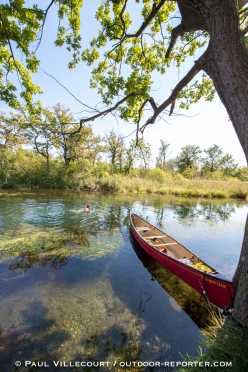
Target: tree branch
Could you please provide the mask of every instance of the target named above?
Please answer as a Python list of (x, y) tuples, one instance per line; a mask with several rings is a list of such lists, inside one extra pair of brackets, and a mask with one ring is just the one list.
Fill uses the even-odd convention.
[(152, 20), (154, 18), (165, 3), (168, 0), (163, 0), (157, 5), (153, 4), (153, 7), (151, 12), (147, 18), (143, 23), (140, 28), (136, 33), (136, 34), (131, 35), (127, 35), (127, 36), (132, 37), (139, 37), (140, 35), (145, 29)]
[(238, 0), (239, 9), (243, 8), (245, 4), (246, 5), (248, 2), (248, 0)]
[(46, 20), (47, 15), (49, 10), (53, 4), (54, 2), (54, 0), (52, 0), (48, 7), (47, 8), (44, 12), (43, 15), (44, 13), (44, 18), (43, 22), (41, 26), (41, 33), (38, 44), (35, 50), (35, 54), (38, 49), (41, 43), (42, 38), (44, 29), (44, 27)]
[[(141, 34), (146, 28), (152, 20), (154, 18), (165, 3), (168, 0), (161, 0), (159, 4), (158, 5), (154, 4), (151, 12), (147, 18), (142, 24), (138, 31), (134, 34), (126, 34), (125, 31), (121, 37), (122, 38), (118, 38), (120, 41), (115, 45), (113, 50), (112, 51), (120, 44), (122, 44), (126, 39), (133, 38), (138, 38)], [(123, 14), (126, 6), (127, 0), (126, 0), (123, 7), (121, 12), (120, 15), (119, 15), (125, 30), (125, 23), (123, 19)], [(116, 1), (111, 0), (112, 2), (117, 3)]]
[[(131, 97), (133, 97), (139, 95), (135, 93), (131, 93), (129, 94), (119, 101), (112, 107), (109, 108), (103, 111), (99, 112), (99, 113), (88, 118), (81, 119), (80, 122), (81, 127), (83, 126), (81, 125), (87, 122), (92, 121), (93, 121), (99, 117), (107, 115), (107, 114), (112, 112), (116, 110), (117, 108)], [(77, 131), (79, 132), (81, 129), (81, 128)]]
[(244, 35), (248, 32), (248, 25), (242, 32), (243, 36)]
[(165, 56), (166, 59), (169, 58), (171, 52), (176, 42), (178, 37), (183, 35), (186, 31), (183, 26), (182, 23), (180, 24), (172, 30), (171, 35), (171, 39), (166, 53)]
[[(166, 54), (165, 53), (165, 58), (169, 58), (171, 52), (178, 38), (178, 37), (182, 36), (187, 32), (193, 31), (197, 31), (199, 27), (195, 27), (191, 25), (187, 26), (184, 25), (183, 22), (180, 24), (172, 30), (171, 34), (171, 38)], [(190, 42), (198, 37), (203, 35), (205, 31), (203, 31), (202, 34), (198, 35), (193, 39)]]
[(176, 86), (173, 90), (169, 98), (166, 100), (158, 107), (154, 110), (154, 115), (148, 119), (146, 123), (140, 128), (142, 135), (145, 129), (149, 124), (153, 124), (158, 116), (170, 105), (174, 103), (177, 98), (179, 94), (182, 90), (203, 68), (208, 58), (208, 49), (195, 63), (194, 65), (185, 76)]
[(59, 82), (56, 78), (49, 74), (45, 71), (39, 66), (40, 70), (44, 72), (46, 75), (50, 77), (54, 80), (62, 87), (75, 99), (81, 104), (86, 107), (90, 109), (90, 110), (97, 111), (97, 110), (87, 105), (82, 102), (75, 96), (63, 85)]
[(125, 0), (125, 2), (122, 9), (120, 14), (119, 15), (120, 18), (123, 25), (123, 35), (125, 34), (126, 30), (126, 26), (125, 22), (123, 18), (123, 14), (125, 10), (126, 6), (128, 0)]
[(10, 40), (10, 39), (7, 28), (6, 28), (4, 20), (0, 11), (0, 20), (3, 26), (4, 32), (7, 39), (10, 50), (11, 55), (16, 69), (18, 80), (21, 86), (22, 91), (22, 85), (19, 74), (19, 70), (16, 62), (12, 47)]

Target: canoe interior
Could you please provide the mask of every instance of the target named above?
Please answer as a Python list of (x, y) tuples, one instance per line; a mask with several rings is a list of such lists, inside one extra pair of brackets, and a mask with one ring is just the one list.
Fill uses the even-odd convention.
[(201, 294), (205, 295), (210, 302), (223, 309), (232, 306), (235, 293), (233, 283), (215, 270), (186, 248), (171, 237), (135, 214), (131, 212), (131, 229), (137, 241), (146, 252), (157, 261)]
[(180, 261), (196, 269), (204, 272), (208, 272), (212, 274), (218, 274), (217, 271), (201, 260), (201, 259), (171, 237), (149, 223), (132, 212), (131, 219), (135, 230), (142, 239), (151, 246), (161, 252), (170, 257)]

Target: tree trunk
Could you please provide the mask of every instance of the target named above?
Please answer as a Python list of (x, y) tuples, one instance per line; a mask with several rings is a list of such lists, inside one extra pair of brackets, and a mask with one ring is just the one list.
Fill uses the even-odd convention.
[(243, 325), (248, 326), (248, 312), (247, 307), (248, 309), (248, 216), (247, 218), (245, 230), (243, 244), (238, 265), (233, 279), (236, 291), (233, 313), (234, 317), (240, 321)]
[[(248, 51), (243, 40), (243, 36), (239, 30), (238, 7), (238, 0), (178, 0), (178, 4), (181, 12), (184, 24), (188, 25), (191, 23), (195, 28), (199, 19), (201, 22), (199, 29), (206, 30), (210, 35), (210, 40), (206, 55), (206, 59), (203, 65), (203, 69), (212, 79), (217, 92), (226, 109), (234, 127), (245, 154), (248, 161)], [(244, 236), (243, 244), (239, 262), (233, 279), (236, 291), (233, 314), (236, 319), (244, 325), (248, 326), (248, 271), (248, 222), (247, 220)]]
[(45, 154), (46, 159), (46, 163), (47, 173), (49, 173), (50, 169), (50, 161), (49, 148), (48, 143), (47, 141), (46, 148), (46, 156)]
[(232, 122), (248, 162), (248, 51), (246, 47), (242, 36), (239, 30), (239, 25), (237, 9), (235, 7), (235, 0), (213, 1), (212, 2), (218, 3), (218, 9), (212, 9), (213, 15), (209, 17), (211, 23), (209, 28), (210, 38), (209, 49), (208, 47), (209, 55), (208, 60), (204, 69), (212, 79), (220, 98), (227, 110), (229, 116)]
[(46, 165), (48, 174), (50, 171), (50, 157), (48, 152), (46, 158)]
[[(232, 122), (244, 152), (248, 161), (248, 52), (239, 29), (238, 15), (235, 0), (221, 0), (217, 1), (208, 1), (216, 5), (211, 7), (211, 13), (209, 17), (209, 27), (208, 32), (210, 33), (209, 56), (205, 70), (213, 80), (217, 92), (226, 109), (229, 116)], [(248, 324), (248, 295), (247, 290), (248, 248), (248, 218), (247, 220), (240, 259), (233, 279), (236, 291), (233, 313), (234, 317), (244, 325)]]

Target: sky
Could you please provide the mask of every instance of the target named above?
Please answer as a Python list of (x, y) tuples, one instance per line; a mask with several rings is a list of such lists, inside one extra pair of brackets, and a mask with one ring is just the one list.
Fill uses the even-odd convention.
[[(147, 127), (144, 134), (144, 138), (151, 146), (154, 167), (161, 139), (170, 144), (170, 153), (169, 158), (175, 158), (180, 152), (182, 147), (189, 145), (198, 145), (202, 150), (216, 144), (220, 146), (224, 152), (232, 154), (236, 162), (241, 166), (247, 166), (244, 154), (232, 124), (229, 120), (225, 109), (217, 95), (212, 102), (201, 101), (193, 106), (187, 111), (179, 109), (177, 103), (174, 111), (178, 116), (164, 116), (165, 121), (161, 120)], [(72, 95), (47, 74), (54, 77), (82, 102), (93, 107), (100, 102), (100, 98), (95, 91), (89, 88), (90, 69), (81, 62), (75, 70), (69, 70), (67, 66), (71, 55), (63, 48), (54, 47), (58, 23), (55, 6), (48, 14), (42, 41), (36, 56), (41, 60), (40, 66), (46, 73), (41, 70), (33, 76), (33, 81), (41, 87), (44, 94), (37, 96), (44, 107), (51, 107), (57, 103), (69, 107), (75, 118), (79, 119), (86, 114), (81, 112), (84, 108)], [(194, 59), (199, 57), (201, 53), (185, 64), (180, 70), (172, 67), (166, 75), (162, 76), (155, 75), (152, 94), (156, 97), (156, 102), (162, 103), (168, 96), (175, 85), (191, 67)], [(126, 141), (136, 137), (134, 132), (136, 128), (133, 123), (126, 123), (120, 119), (116, 120), (111, 114), (103, 118), (90, 123), (95, 134), (103, 136), (107, 131), (112, 129), (126, 137)], [(82, 12), (82, 44), (83, 48), (87, 47), (92, 37), (97, 35), (98, 25), (94, 17), (95, 10), (100, 5), (100, 1), (85, 0)], [(7, 105), (0, 101), (0, 111), (9, 111)], [(50, 2), (44, 0), (44, 8)], [(29, 4), (35, 3), (31, 0), (25, 2)]]

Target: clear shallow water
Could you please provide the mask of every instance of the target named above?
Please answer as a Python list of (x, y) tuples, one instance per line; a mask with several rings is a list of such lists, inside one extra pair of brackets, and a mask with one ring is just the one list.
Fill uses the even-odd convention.
[[(23, 367), (25, 360), (38, 364), (45, 361), (50, 366), (42, 369), (48, 371), (74, 370), (73, 367), (55, 367), (52, 361), (71, 362), (75, 361), (110, 362), (103, 367), (75, 368), (75, 370), (127, 371), (142, 371), (146, 369), (134, 367), (118, 368), (118, 362), (150, 361), (157, 362), (180, 361), (185, 353), (196, 355), (196, 348), (201, 335), (200, 329), (208, 320), (208, 310), (204, 299), (184, 283), (145, 254), (135, 242), (129, 230), (129, 214), (131, 210), (164, 230), (229, 278), (233, 275), (238, 261), (243, 235), (244, 226), (248, 208), (246, 203), (237, 201), (222, 202), (161, 197), (96, 196), (69, 192), (40, 192), (21, 195), (0, 196), (0, 371), (15, 371), (14, 361), (21, 361), (22, 365), (17, 371), (37, 370)], [(70, 210), (79, 210), (89, 202), (92, 206), (92, 213), (74, 213)], [(153, 370), (165, 371), (162, 367)]]

